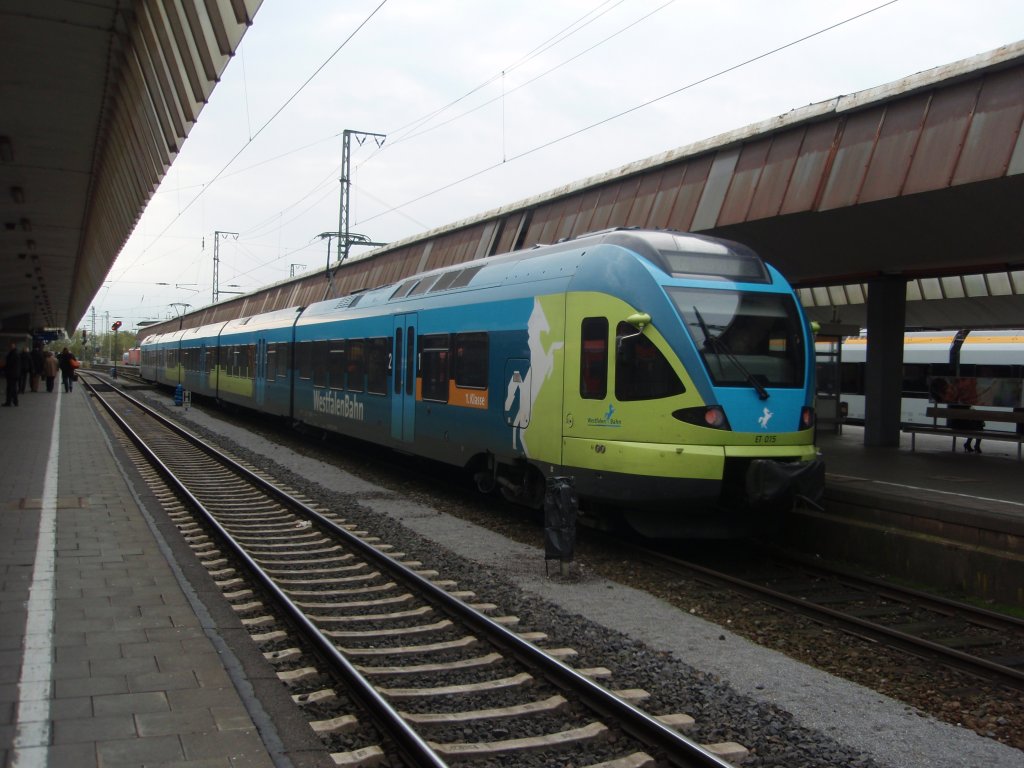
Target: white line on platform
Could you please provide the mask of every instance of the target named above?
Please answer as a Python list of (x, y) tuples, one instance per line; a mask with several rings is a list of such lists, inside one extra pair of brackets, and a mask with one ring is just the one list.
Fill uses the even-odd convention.
[(55, 573), (55, 559), (60, 431), (60, 402), (55, 411), (43, 488), (37, 545), (27, 611), (24, 654), (19, 682), (16, 727), (11, 764), (12, 768), (46, 768), (50, 738), (50, 703), (52, 682)]
[(1024, 507), (1024, 503), (1002, 499), (986, 497), (982, 497), (975, 495), (941, 490), (877, 480), (854, 476), (832, 473), (836, 477), (905, 489), (946, 495), (981, 501), (985, 501)]

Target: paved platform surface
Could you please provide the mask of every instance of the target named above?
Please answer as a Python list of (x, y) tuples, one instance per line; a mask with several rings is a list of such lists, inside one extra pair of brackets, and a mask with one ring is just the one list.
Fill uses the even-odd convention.
[(257, 700), (240, 695), (232, 678), (232, 659), (211, 620), (165, 555), (168, 546), (115, 460), (114, 448), (99, 425), (84, 389), (77, 385), (72, 393), (61, 393), (57, 391), (21, 394), (19, 407), (0, 408), (0, 488), (0, 765), (22, 768), (52, 766), (182, 766), (266, 768), (293, 764), (274, 747), (275, 734), (269, 723), (254, 724), (264, 715)]
[(1024, 535), (1024, 462), (1017, 460), (1015, 443), (983, 441), (983, 454), (963, 453), (961, 440), (956, 442), (956, 451), (951, 450), (952, 440), (947, 436), (918, 435), (916, 450), (910, 451), (910, 435), (902, 435), (900, 447), (866, 447), (863, 442), (863, 427), (846, 425), (842, 434), (819, 433), (817, 443), (825, 461), (829, 493), (842, 486), (855, 486), (859, 492), (891, 497), (904, 497), (915, 502), (930, 501), (947, 509), (957, 510), (976, 519), (987, 518), (993, 524)]

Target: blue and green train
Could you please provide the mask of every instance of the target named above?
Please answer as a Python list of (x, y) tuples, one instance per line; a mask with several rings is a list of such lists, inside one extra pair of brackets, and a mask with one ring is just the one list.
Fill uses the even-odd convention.
[(742, 244), (687, 233), (617, 229), (419, 274), (395, 284), (311, 305), (145, 338), (140, 369), (144, 378), (257, 410), (468, 469), (482, 491), (498, 490), (510, 499), (538, 507), (550, 477), (571, 478), (583, 512), (620, 516), (648, 535), (712, 536), (739, 519), (754, 519), (791, 504), (794, 498), (819, 496), (825, 475), (813, 441), (814, 347), (810, 327), (791, 287), (777, 271)]

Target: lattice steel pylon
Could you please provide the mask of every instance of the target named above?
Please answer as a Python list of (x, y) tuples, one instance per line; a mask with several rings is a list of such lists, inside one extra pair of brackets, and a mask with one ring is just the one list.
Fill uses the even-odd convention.
[[(375, 246), (386, 244), (371, 241), (367, 236), (351, 232), (349, 223), (350, 209), (350, 185), (351, 139), (354, 135), (361, 146), (367, 138), (373, 138), (379, 148), (387, 137), (383, 134), (345, 129), (343, 133), (343, 148), (340, 184), (341, 188), (339, 212), (339, 225), (337, 233), (322, 233), (319, 237), (329, 239), (328, 246), (327, 285), (323, 299), (329, 298), (333, 288), (333, 275), (337, 268), (347, 259), (352, 244)], [(330, 267), (330, 239), (333, 235), (338, 237), (338, 259), (334, 271)]]

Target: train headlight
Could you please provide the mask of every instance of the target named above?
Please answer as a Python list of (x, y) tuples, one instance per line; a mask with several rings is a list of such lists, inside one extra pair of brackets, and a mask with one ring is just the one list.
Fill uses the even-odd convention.
[(815, 420), (814, 410), (812, 407), (804, 406), (801, 411), (799, 427), (800, 430), (804, 430), (812, 428), (814, 426)]
[(682, 422), (704, 427), (727, 430), (731, 430), (728, 420), (721, 406), (713, 405), (711, 406), (701, 406), (676, 410), (672, 413), (673, 417)]

